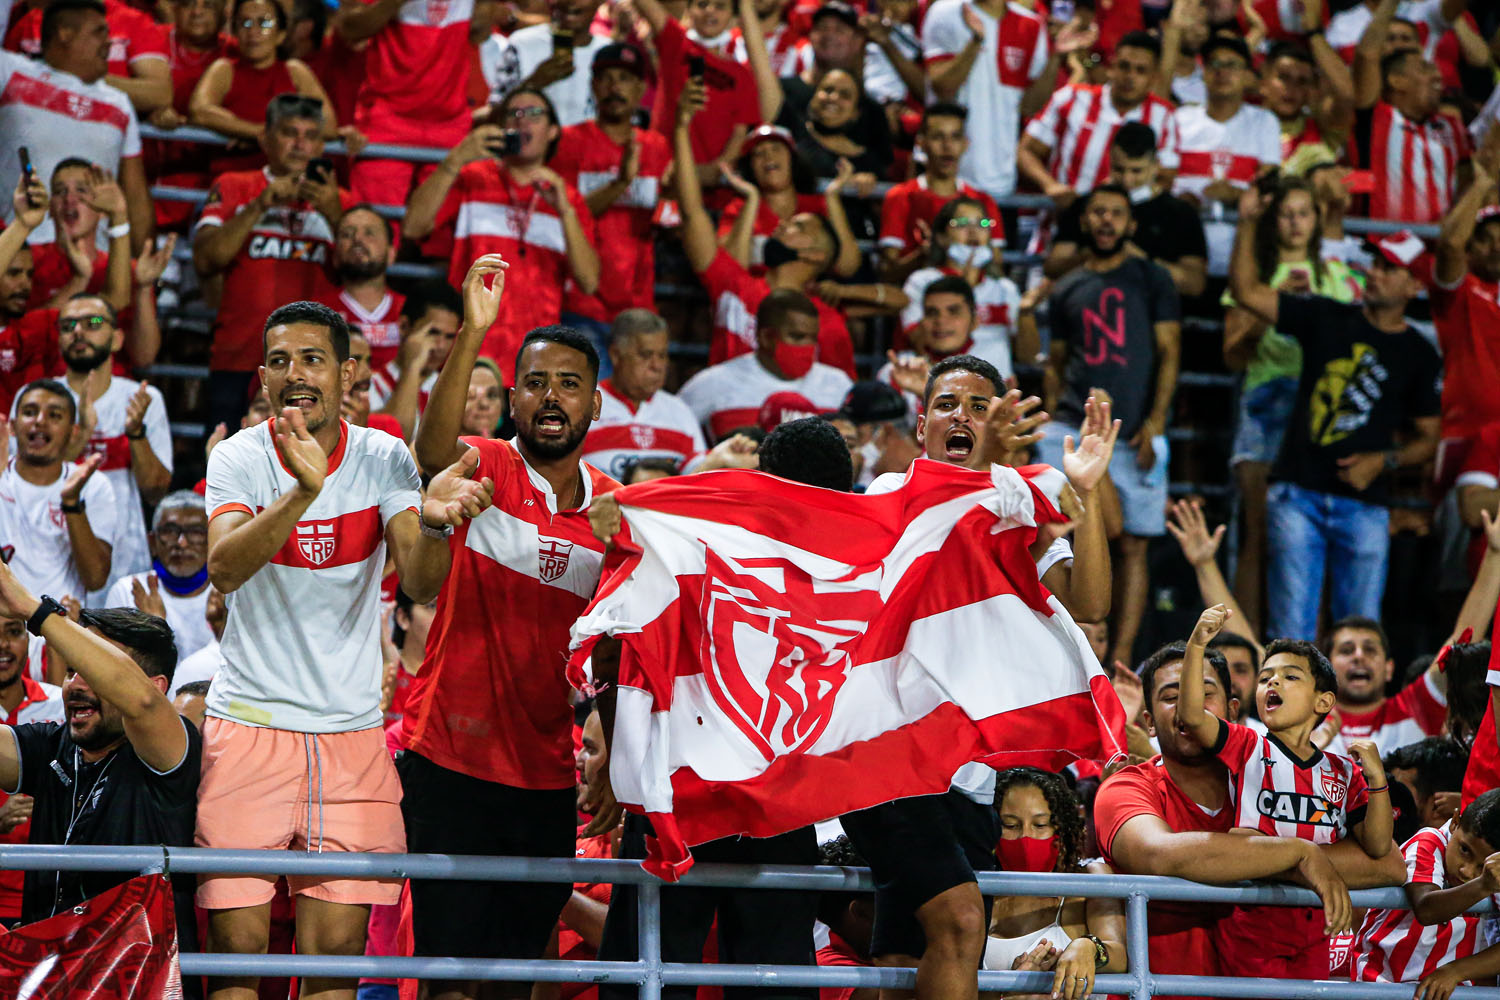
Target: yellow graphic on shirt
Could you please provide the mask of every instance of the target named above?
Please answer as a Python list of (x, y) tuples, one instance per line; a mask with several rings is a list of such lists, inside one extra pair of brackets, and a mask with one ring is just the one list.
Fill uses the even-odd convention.
[(1380, 401), (1390, 372), (1380, 363), (1378, 354), (1368, 344), (1354, 343), (1349, 356), (1333, 359), (1328, 362), (1314, 385), (1309, 405), (1309, 437), (1315, 446), (1326, 447), (1346, 437), (1366, 425), (1375, 405)]

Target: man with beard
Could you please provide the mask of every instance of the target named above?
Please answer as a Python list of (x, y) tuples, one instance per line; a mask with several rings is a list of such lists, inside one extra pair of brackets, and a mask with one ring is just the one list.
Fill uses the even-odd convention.
[(348, 208), (337, 223), (334, 246), (334, 267), (340, 288), (318, 299), (344, 316), (351, 330), (363, 334), (371, 349), (370, 366), (378, 370), (395, 359), (402, 340), (398, 318), (407, 297), (387, 287), (386, 272), (395, 259), (394, 234), (391, 222), (382, 216), (367, 202)]
[(1345, 753), (1348, 740), (1371, 739), (1383, 755), (1429, 736), (1442, 735), (1447, 717), (1447, 675), (1437, 662), (1392, 698), (1385, 695), (1395, 670), (1385, 630), (1375, 619), (1353, 616), (1334, 621), (1318, 644), (1329, 660), (1338, 682), (1337, 706), (1327, 725), (1336, 734), (1326, 748), (1335, 753)]
[[(195, 844), (219, 848), (400, 853), (405, 847), (398, 804), (401, 792), (385, 744), (381, 712), (380, 586), (388, 549), (404, 590), (425, 602), (435, 595), (449, 566), (448, 529), (488, 505), (488, 484), (471, 479), (478, 456), (471, 451), (434, 475), (423, 502), (415, 463), (400, 439), (338, 419), (343, 394), (355, 374), (344, 319), (322, 304), (295, 301), (272, 312), (265, 323), (261, 379), (278, 415), (219, 444), (208, 457), (208, 574), (215, 588), (230, 597), (221, 650), (224, 661), (210, 689), (204, 735), (206, 751)], [(362, 954), (371, 904), (397, 902), (401, 881), (291, 877), (288, 888), (297, 899), (297, 951), (308, 954)], [(196, 902), (207, 910), (214, 951), (259, 954), (267, 948), (275, 876), (204, 876)], [(255, 976), (214, 980), (216, 1000), (239, 1000), (256, 995)], [(303, 995), (352, 995), (352, 981), (308, 976)], [(307, 790), (316, 788), (315, 810)]]
[[(500, 313), (508, 263), (495, 253), (475, 260), (464, 283), (464, 320), (452, 352), (438, 377), (414, 446), (423, 471), (437, 471), (465, 453), (478, 456), (477, 474), (494, 482), (493, 506), (455, 531), (452, 568), (441, 590), (422, 668), (411, 683), (402, 723), (403, 750), (398, 761), (408, 844), (413, 852), (570, 858), (576, 848), (570, 688), (564, 674), (571, 624), (588, 604), (600, 576), (604, 553), (584, 514), (593, 500), (619, 484), (580, 460), (586, 435), (600, 408), (597, 355), (588, 337), (567, 326), (544, 326), (527, 333), (513, 362), (517, 375), (510, 402), (515, 441), (459, 436), (472, 372), (487, 331)], [(539, 959), (570, 891), (568, 886), (412, 880), (415, 954)], [(473, 998), (478, 990), (474, 982), (439, 981), (426, 984), (433, 1000)], [(526, 997), (530, 987), (516, 984), (511, 992)]]
[(663, 389), (668, 365), (669, 330), (663, 318), (645, 309), (627, 309), (614, 320), (609, 345), (614, 374), (600, 381), (601, 411), (586, 439), (583, 456), (590, 464), (621, 480), (627, 465), (649, 458), (668, 459), (679, 473), (690, 460), (707, 450), (697, 417), (684, 401)]
[[(1141, 676), (1151, 734), (1159, 741), (1160, 754), (1144, 763), (1127, 767), (1103, 781), (1093, 808), (1100, 849), (1115, 871), (1181, 877), (1212, 884), (1231, 884), (1245, 879), (1274, 878), (1292, 881), (1316, 891), (1324, 904), (1327, 926), (1332, 933), (1348, 927), (1352, 915), (1348, 889), (1401, 884), (1406, 870), (1397, 850), (1376, 862), (1351, 838), (1326, 846), (1294, 838), (1230, 835), (1234, 814), (1228, 771), (1215, 754), (1198, 746), (1176, 718), (1177, 697), (1186, 644), (1177, 641), (1158, 650), (1144, 663)], [(1214, 932), (1222, 907), (1153, 902), (1150, 906), (1150, 966), (1154, 973), (1194, 975), (1219, 975), (1218, 947)], [(1209, 648), (1204, 659), (1205, 710), (1223, 720), (1238, 713), (1226, 662), (1218, 650)], [(1253, 942), (1236, 941), (1234, 947), (1253, 947)]]
[[(85, 414), (91, 405), (95, 419), (85, 453), (100, 457), (98, 468), (112, 489), (117, 508), (110, 576), (106, 588), (124, 576), (149, 570), (151, 563), (141, 502), (155, 503), (170, 487), (173, 455), (171, 433), (164, 399), (156, 387), (112, 374), (113, 356), (123, 346), (124, 332), (116, 323), (115, 310), (100, 296), (81, 292), (63, 304), (58, 316), (59, 344), (66, 368), (66, 383)], [(89, 606), (100, 606), (104, 594), (95, 592), (88, 595)]]
[(104, 458), (96, 453), (75, 464), (62, 459), (72, 439), (77, 416), (77, 406), (69, 388), (55, 380), (38, 380), (21, 389), (10, 426), (15, 455), (0, 476), (0, 554), (28, 589), (80, 600), (86, 592), (104, 587), (109, 578), (113, 542), (118, 516), (113, 490), (106, 478), (93, 476)]
[[(163, 620), (132, 609), (84, 610), (75, 624), (51, 596), (35, 597), (6, 566), (0, 565), (0, 617), (19, 621), (68, 661), (69, 671), (61, 692), (66, 722), (35, 722), (6, 726), (0, 737), (0, 790), (33, 797), (30, 843), (56, 845), (145, 845), (190, 846), (202, 751), (200, 732), (180, 717), (166, 696), (178, 658), (171, 631)], [(134, 876), (137, 872), (28, 871), (25, 876), (21, 921), (28, 923), (59, 914)], [(174, 880), (179, 944), (185, 950), (197, 950), (190, 878)]]
[(1082, 423), (1087, 398), (1100, 388), (1109, 394), (1125, 445), (1114, 452), (1109, 475), (1120, 497), (1124, 526), (1116, 568), (1112, 659), (1134, 663), (1132, 650), (1146, 602), (1148, 583), (1146, 556), (1149, 539), (1165, 534), (1166, 480), (1166, 426), (1179, 369), (1179, 297), (1169, 272), (1133, 249), (1129, 241), (1135, 230), (1131, 198), (1124, 187), (1108, 185), (1094, 189), (1086, 199), (1080, 226), (1085, 253), (1084, 264), (1059, 281), (1051, 296), (1052, 337), (1051, 366), (1061, 393), (1044, 406), (1060, 426), (1043, 440), (1038, 453), (1043, 461), (1061, 467), (1063, 438)]
[(151, 566), (149, 570), (120, 577), (110, 589), (104, 603), (105, 607), (132, 607), (164, 619), (172, 628), (179, 654), (184, 660), (213, 641), (214, 636), (205, 616), (209, 589), (207, 565), (207, 537), (208, 523), (203, 496), (192, 490), (179, 490), (163, 498), (154, 511), (150, 536)]
[[(35, 722), (61, 723), (65, 720), (60, 687), (28, 677), (30, 653), (33, 638), (21, 620), (0, 619), (0, 711), (3, 715), (3, 724), (11, 726)], [(30, 823), (35, 800), (29, 795), (6, 795), (0, 791), (0, 844), (24, 844), (29, 842)], [(24, 873), (20, 870), (2, 870), (0, 874), (0, 925), (11, 927), (20, 922)]]

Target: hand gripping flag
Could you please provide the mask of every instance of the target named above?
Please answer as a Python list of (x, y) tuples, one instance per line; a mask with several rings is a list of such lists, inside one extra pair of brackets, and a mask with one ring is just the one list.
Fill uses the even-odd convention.
[(594, 601), (574, 626), (570, 678), (579, 687), (592, 682), (590, 652), (604, 634), (621, 639), (610, 776), (617, 801), (651, 819), (656, 835), (646, 868), (674, 880), (693, 863), (686, 847), (737, 833), (764, 837), (897, 798), (942, 792), (961, 764), (1063, 766), (1075, 760), (1104, 760), (1124, 751), (1124, 711), (1076, 624), (1038, 581), (1031, 554), (1037, 524), (1062, 520), (1031, 480), (1004, 466), (985, 473), (919, 459), (899, 490), (877, 496), (843, 494), (748, 471), (728, 471), (623, 488), (615, 493), (625, 522)]

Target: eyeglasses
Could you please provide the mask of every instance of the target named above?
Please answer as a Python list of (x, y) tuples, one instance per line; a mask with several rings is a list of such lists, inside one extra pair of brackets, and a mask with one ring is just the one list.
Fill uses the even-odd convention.
[(190, 542), (200, 543), (207, 539), (207, 531), (206, 527), (191, 526), (183, 527), (171, 524), (161, 524), (154, 529), (154, 533), (159, 540), (169, 543), (175, 542), (179, 539), (185, 539)]
[(1245, 64), (1241, 60), (1230, 59), (1226, 60), (1212, 60), (1207, 64), (1207, 68), (1212, 71), (1227, 71), (1240, 70), (1246, 68)]
[(519, 122), (530, 119), (536, 119), (550, 117), (547, 108), (539, 106), (530, 106), (509, 109), (502, 114), (502, 118)]
[(91, 332), (112, 324), (111, 320), (106, 316), (94, 314), (88, 316), (59, 318), (58, 323), (59, 330), (66, 333), (75, 331), (80, 325), (84, 325), (87, 330)]
[(245, 18), (240, 20), (236, 25), (243, 30), (250, 30), (258, 28), (263, 31), (270, 31), (278, 28), (278, 21), (273, 17), (259, 18), (261, 19)]
[(988, 218), (960, 217), (955, 217), (949, 220), (948, 225), (949, 229), (955, 229), (974, 226), (984, 229), (990, 229), (995, 225), (994, 221)]

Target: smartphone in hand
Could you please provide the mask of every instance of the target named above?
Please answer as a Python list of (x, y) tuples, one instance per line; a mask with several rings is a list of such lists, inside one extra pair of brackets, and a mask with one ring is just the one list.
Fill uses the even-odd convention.
[(706, 69), (706, 61), (704, 56), (700, 54), (692, 54), (687, 57), (688, 74), (691, 78), (700, 79), (704, 77)]

